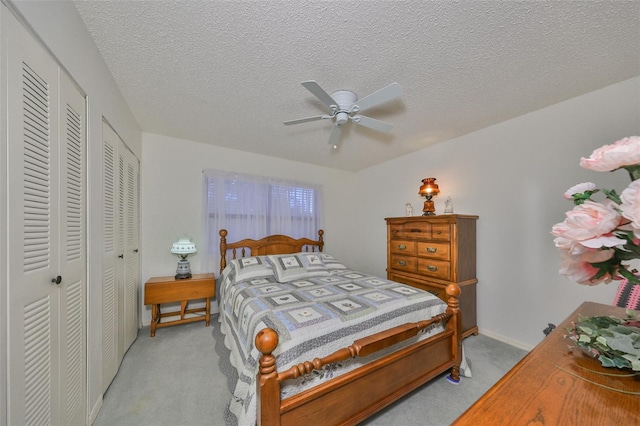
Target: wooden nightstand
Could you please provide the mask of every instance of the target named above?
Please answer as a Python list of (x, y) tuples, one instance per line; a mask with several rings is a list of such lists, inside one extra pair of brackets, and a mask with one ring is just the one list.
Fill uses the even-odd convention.
[[(150, 329), (150, 335), (154, 338), (156, 329), (158, 328), (204, 320), (207, 327), (210, 323), (210, 298), (215, 298), (215, 276), (212, 272), (204, 274), (194, 274), (192, 278), (177, 280), (172, 276), (150, 278), (145, 284), (145, 290), (144, 301), (145, 305), (152, 305), (152, 315)], [(159, 305), (174, 302), (181, 302), (180, 311), (162, 313)], [(205, 308), (187, 309), (188, 300), (205, 299)], [(161, 323), (161, 318), (180, 315), (180, 319)], [(205, 316), (186, 317), (184, 315), (203, 312)]]

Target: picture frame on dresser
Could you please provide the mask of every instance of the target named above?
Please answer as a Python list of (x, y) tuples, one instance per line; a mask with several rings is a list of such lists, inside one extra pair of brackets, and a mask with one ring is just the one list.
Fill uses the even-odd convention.
[(476, 275), (476, 224), (479, 217), (474, 215), (449, 214), (445, 215), (385, 218), (387, 225), (387, 279), (399, 282), (428, 291), (445, 301), (446, 287), (450, 284), (457, 284), (461, 290), (459, 300), (462, 313), (462, 336), (478, 335), (476, 299), (476, 288), (478, 281)]

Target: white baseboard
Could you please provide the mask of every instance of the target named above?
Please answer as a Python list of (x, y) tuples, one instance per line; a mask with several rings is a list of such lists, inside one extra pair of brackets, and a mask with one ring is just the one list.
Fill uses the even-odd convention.
[(502, 342), (526, 351), (530, 351), (535, 347), (520, 341), (515, 340), (491, 331), (485, 329), (479, 328), (479, 333), (486, 336)]
[(89, 424), (92, 425), (95, 421), (100, 410), (103, 404), (103, 397), (104, 396), (100, 395), (99, 399), (91, 410), (89, 421)]

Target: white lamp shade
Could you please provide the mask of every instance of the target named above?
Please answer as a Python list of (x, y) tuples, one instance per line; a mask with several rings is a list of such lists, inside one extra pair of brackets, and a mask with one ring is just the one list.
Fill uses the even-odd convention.
[(171, 253), (179, 255), (187, 255), (191, 254), (196, 253), (196, 249), (195, 244), (191, 242), (189, 238), (179, 239), (179, 241), (174, 243), (171, 250)]

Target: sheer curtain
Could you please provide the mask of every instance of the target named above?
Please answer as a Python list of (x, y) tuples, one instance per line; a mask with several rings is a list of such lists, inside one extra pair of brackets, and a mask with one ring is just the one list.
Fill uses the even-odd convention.
[(219, 272), (219, 229), (227, 229), (229, 242), (245, 238), (257, 239), (274, 234), (282, 234), (297, 238), (305, 237), (315, 239), (317, 232), (323, 225), (322, 186), (315, 184), (253, 175), (233, 173), (217, 170), (203, 170), (204, 239), (207, 243), (203, 250), (207, 270)]

